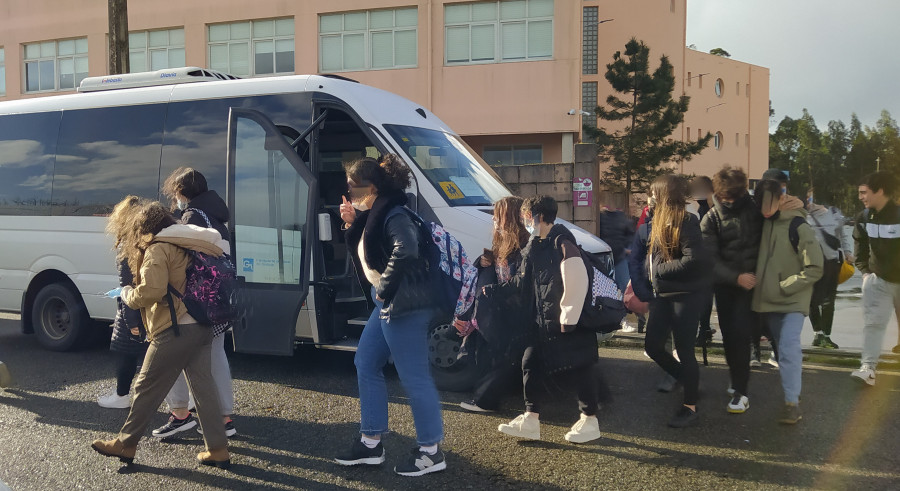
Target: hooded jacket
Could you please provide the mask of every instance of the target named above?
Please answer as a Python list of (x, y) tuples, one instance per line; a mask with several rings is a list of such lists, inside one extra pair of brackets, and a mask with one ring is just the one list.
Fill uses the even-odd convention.
[(714, 280), (716, 284), (737, 287), (737, 278), (742, 273), (755, 273), (758, 256), (763, 217), (750, 195), (746, 194), (727, 206), (715, 199), (713, 208), (703, 217), (701, 228), (706, 253), (715, 261), (713, 266)]
[[(134, 309), (139, 309), (150, 340), (171, 326), (172, 321), (167, 298), (168, 284), (183, 294), (186, 286), (186, 269), (189, 264), (190, 258), (185, 249), (193, 250), (218, 257), (223, 254), (223, 246), (228, 247), (218, 232), (213, 229), (191, 225), (176, 224), (168, 227), (159, 232), (146, 250), (140, 267), (139, 282), (134, 288), (124, 288), (121, 297), (126, 305)], [(187, 309), (177, 297), (169, 296), (174, 303), (177, 318), (181, 319), (187, 316)]]
[[(180, 218), (181, 223), (186, 224), (195, 225), (201, 227), (208, 227), (207, 223), (203, 216), (198, 210), (204, 213), (209, 220), (209, 226), (217, 230), (223, 239), (228, 243), (230, 234), (226, 224), (230, 219), (228, 207), (222, 198), (214, 191), (207, 191), (194, 197), (187, 205)], [(229, 252), (228, 247), (224, 251)]]
[[(824, 257), (827, 260), (837, 261), (840, 257), (840, 251), (852, 252), (853, 248), (849, 234), (845, 230), (842, 217), (836, 215), (830, 209), (818, 204), (811, 204), (808, 209), (807, 221), (814, 230), (819, 241), (822, 246)], [(823, 233), (828, 233), (836, 238), (840, 241), (841, 245), (840, 249), (833, 249), (827, 245)]]
[(872, 209), (863, 212), (858, 218), (853, 232), (856, 248), (855, 265), (863, 273), (874, 273), (880, 278), (892, 283), (900, 283), (900, 207), (890, 200), (879, 212)]
[(802, 225), (797, 228), (799, 239), (796, 253), (789, 237), (790, 222), (796, 217), (806, 218), (806, 213), (800, 200), (792, 196), (787, 196), (774, 216), (764, 220), (756, 269), (757, 284), (753, 291), (752, 308), (755, 312), (766, 313), (787, 313), (798, 312), (808, 315), (814, 283), (823, 275), (824, 260), (821, 247), (811, 227)]

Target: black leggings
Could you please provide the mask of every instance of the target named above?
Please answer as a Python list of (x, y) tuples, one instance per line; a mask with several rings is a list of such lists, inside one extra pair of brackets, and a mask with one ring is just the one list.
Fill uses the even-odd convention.
[(116, 372), (117, 378), (117, 395), (124, 396), (129, 394), (132, 382), (139, 366), (142, 362), (144, 354), (143, 352), (134, 354), (117, 352)]
[[(704, 291), (668, 297), (657, 297), (651, 301), (645, 341), (645, 349), (648, 355), (652, 359), (667, 373), (682, 383), (684, 390), (684, 405), (695, 405), (698, 399), (699, 385), (699, 367), (697, 363), (694, 350), (701, 311), (704, 307), (708, 293)], [(673, 334), (675, 347), (681, 362), (675, 359), (665, 346), (670, 333)]]
[(715, 294), (720, 327), (722, 334), (726, 360), (729, 367), (732, 388), (741, 395), (747, 395), (750, 367), (749, 367), (751, 347), (752, 324), (756, 315), (751, 309), (752, 292), (739, 287), (718, 285)]
[(822, 332), (825, 336), (830, 336), (832, 328), (839, 274), (843, 263), (836, 260), (826, 260), (824, 265), (822, 278), (816, 282), (814, 286), (809, 317), (815, 332)]
[[(522, 360), (523, 392), (526, 412), (540, 413), (538, 397), (542, 389), (541, 384), (545, 374), (540, 358), (538, 348), (530, 346), (525, 349)], [(587, 416), (595, 416), (598, 409), (598, 389), (595, 377), (594, 364), (590, 364), (568, 370), (563, 376), (570, 377), (575, 383), (580, 411)]]

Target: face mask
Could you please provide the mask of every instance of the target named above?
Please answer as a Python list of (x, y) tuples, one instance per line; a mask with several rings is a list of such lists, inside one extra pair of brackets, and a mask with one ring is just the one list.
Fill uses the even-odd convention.
[(369, 210), (370, 207), (367, 199), (362, 199), (364, 200), (356, 201), (352, 202), (351, 204), (356, 210), (361, 212)]
[(525, 226), (525, 227), (531, 236), (535, 236), (538, 235), (539, 230), (538, 225), (538, 221), (536, 220), (531, 220), (533, 221)]
[(656, 198), (653, 196), (651, 196), (648, 201), (648, 207), (651, 208), (655, 208), (656, 204)]
[(183, 201), (179, 199), (178, 201), (177, 199), (177, 207), (178, 209), (183, 211), (184, 210), (187, 208), (187, 202)]

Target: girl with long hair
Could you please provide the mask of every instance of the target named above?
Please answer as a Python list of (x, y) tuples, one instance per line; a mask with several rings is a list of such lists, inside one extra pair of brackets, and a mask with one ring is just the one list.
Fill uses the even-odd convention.
[[(683, 177), (669, 174), (658, 177), (651, 184), (651, 195), (656, 203), (651, 230), (649, 234), (647, 268), (653, 291), (645, 341), (645, 351), (659, 366), (684, 386), (683, 404), (668, 424), (672, 427), (683, 427), (695, 424), (698, 420), (696, 407), (699, 384), (699, 369), (695, 356), (694, 348), (700, 316), (709, 287), (710, 275), (709, 261), (705, 258), (699, 221), (695, 215), (686, 211), (686, 203), (689, 198), (687, 181)], [(664, 348), (671, 332), (679, 360)]]
[(194, 392), (198, 414), (203, 427), (206, 450), (197, 455), (200, 464), (229, 468), (230, 460), (218, 397), (211, 375), (211, 345), (213, 337), (211, 327), (199, 324), (188, 312), (184, 304), (175, 295), (168, 295), (169, 286), (183, 293), (186, 287), (186, 270), (190, 262), (189, 249), (219, 257), (223, 254), (223, 242), (219, 233), (211, 229), (179, 224), (159, 202), (150, 202), (111, 219), (109, 229), (118, 242), (121, 253), (134, 275), (134, 284), (122, 287), (121, 299), (129, 307), (140, 310), (150, 343), (135, 385), (135, 395), (128, 418), (115, 439), (93, 441), (92, 448), (104, 456), (115, 457), (128, 464), (133, 462), (138, 444), (157, 409), (180, 373), (184, 371)]

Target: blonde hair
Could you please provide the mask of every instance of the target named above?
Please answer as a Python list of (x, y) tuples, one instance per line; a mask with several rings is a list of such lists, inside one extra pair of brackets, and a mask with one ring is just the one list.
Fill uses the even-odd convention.
[(114, 237), (114, 246), (117, 251), (117, 260), (125, 259), (135, 278), (135, 282), (139, 282), (139, 272), (145, 251), (158, 233), (163, 229), (177, 222), (161, 203), (130, 195), (115, 205), (108, 219), (106, 232)]
[(682, 226), (686, 214), (685, 206), (688, 195), (688, 183), (683, 177), (672, 174), (657, 177), (651, 184), (651, 193), (656, 199), (649, 240), (650, 252), (659, 256), (665, 261), (671, 260), (679, 246)]

